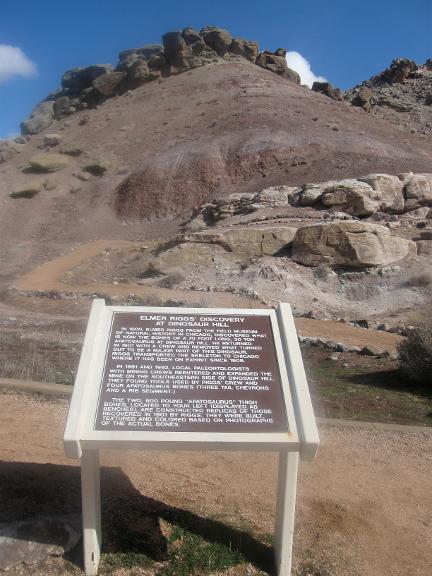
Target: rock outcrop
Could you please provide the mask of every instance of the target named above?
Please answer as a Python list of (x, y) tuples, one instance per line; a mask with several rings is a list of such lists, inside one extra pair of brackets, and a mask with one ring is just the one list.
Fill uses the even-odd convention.
[(308, 266), (316, 266), (325, 263), (333, 267), (344, 267), (365, 268), (380, 265), (386, 265), (397, 262), (410, 255), (416, 253), (415, 243), (400, 237), (393, 236), (388, 228), (379, 225), (356, 221), (344, 221), (313, 225), (299, 228), (292, 242), (292, 259), (299, 263)]
[(284, 49), (279, 49), (275, 52), (264, 51), (260, 55), (258, 43), (240, 38), (235, 38), (226, 30), (208, 25), (199, 32), (191, 28), (186, 28), (182, 31), (169, 32), (163, 35), (163, 44), (148, 45), (119, 52), (119, 60), (115, 68), (109, 64), (100, 64), (68, 70), (63, 75), (61, 81), (61, 89), (51, 94), (33, 109), (30, 117), (21, 124), (22, 134), (36, 134), (47, 128), (54, 119), (60, 119), (82, 109), (95, 107), (106, 100), (129, 90), (133, 90), (147, 82), (182, 72), (217, 61), (230, 55), (244, 58), (248, 61), (295, 82), (300, 83), (300, 76), (287, 66)]

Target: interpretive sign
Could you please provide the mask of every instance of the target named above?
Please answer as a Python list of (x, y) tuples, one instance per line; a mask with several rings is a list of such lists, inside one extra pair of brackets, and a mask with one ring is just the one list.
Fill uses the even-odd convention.
[(227, 431), (250, 432), (287, 431), (288, 425), (270, 318), (266, 316), (189, 314), (151, 314), (115, 312), (113, 317), (94, 430), (114, 430)]
[(290, 572), (298, 460), (300, 456), (309, 461), (315, 457), (319, 442), (315, 421), (291, 310), (288, 304), (280, 304), (277, 310), (269, 309), (201, 309), (106, 306), (103, 300), (95, 300), (92, 307), (65, 430), (64, 441), (66, 456), (81, 459), (85, 574), (89, 576), (97, 575), (101, 541), (99, 474), (99, 449), (248, 450), (271, 450), (279, 452), (278, 492), (275, 531), (275, 550), (280, 576), (288, 576)]

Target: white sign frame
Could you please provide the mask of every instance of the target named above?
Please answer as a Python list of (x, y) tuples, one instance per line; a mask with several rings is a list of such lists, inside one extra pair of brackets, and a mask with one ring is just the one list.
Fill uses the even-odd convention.
[[(279, 451), (278, 487), (274, 545), (279, 576), (290, 576), (298, 463), (300, 456), (305, 460), (314, 460), (319, 444), (319, 439), (290, 304), (279, 303), (277, 311), (271, 309), (183, 308), (124, 306), (106, 306), (104, 300), (96, 298), (93, 302), (76, 378), (64, 435), (64, 447), (67, 458), (81, 458), (83, 514), (84, 564), (86, 576), (96, 576), (98, 569), (101, 542), (99, 449), (165, 450)], [(134, 431), (108, 430), (97, 431), (93, 429), (113, 317), (116, 312), (189, 314), (266, 316), (270, 318), (288, 423), (288, 432), (263, 432), (259, 433)]]

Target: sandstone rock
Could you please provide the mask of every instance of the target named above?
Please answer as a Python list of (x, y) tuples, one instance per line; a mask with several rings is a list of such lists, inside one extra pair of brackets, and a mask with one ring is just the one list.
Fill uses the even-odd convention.
[(159, 53), (151, 56), (147, 61), (148, 66), (154, 79), (159, 76), (166, 77), (170, 75), (171, 71), (170, 66), (167, 61), (163, 53)]
[(420, 240), (416, 242), (417, 250), (418, 254), (422, 256), (432, 256), (432, 241), (430, 240)]
[(126, 72), (120, 71), (114, 71), (99, 75), (93, 82), (93, 86), (98, 93), (102, 96), (108, 98), (121, 93), (125, 91), (125, 80), (127, 75)]
[(362, 182), (364, 182), (371, 186), (372, 189), (379, 194), (379, 210), (389, 213), (396, 214), (402, 214), (404, 210), (404, 205), (403, 184), (398, 177), (386, 174), (370, 174), (357, 179)]
[(418, 69), (417, 65), (414, 61), (404, 58), (398, 58), (393, 60), (389, 68), (384, 71), (381, 76), (382, 76), (383, 80), (392, 84), (397, 83), (401, 83), (407, 78), (414, 72)]
[(222, 246), (208, 243), (183, 242), (159, 254), (152, 260), (155, 267), (165, 272), (173, 269), (177, 269), (181, 261), (182, 267), (190, 265), (203, 266), (214, 264), (215, 259), (230, 259), (230, 254)]
[(256, 60), (256, 64), (261, 67), (271, 71), (283, 77), (293, 81), (300, 85), (300, 77), (298, 73), (288, 67), (286, 61), (285, 56), (279, 55), (268, 51), (264, 51), (258, 55)]
[(75, 68), (67, 71), (63, 74), (61, 82), (63, 90), (67, 90), (71, 93), (76, 94), (91, 86), (96, 78), (104, 74), (111, 72), (113, 69), (111, 65), (94, 65), (83, 68)]
[(152, 79), (150, 70), (148, 65), (146, 61), (142, 59), (138, 59), (132, 65), (127, 68), (128, 88), (134, 89), (140, 86), (146, 82)]
[(223, 57), (227, 53), (232, 42), (232, 38), (231, 34), (227, 31), (223, 29), (211, 26), (207, 26), (200, 31), (200, 35), (204, 40), (207, 46), (213, 49), (219, 56)]
[(107, 160), (101, 159), (100, 160), (96, 160), (91, 162), (84, 166), (83, 170), (97, 176), (101, 176), (102, 175), (110, 168), (110, 164)]
[(54, 119), (54, 101), (44, 101), (35, 106), (32, 111), (30, 117), (21, 123), (21, 130), (22, 134), (36, 134), (49, 127), (52, 123)]
[(243, 258), (260, 257), (266, 255), (273, 255), (291, 243), (296, 233), (296, 228), (281, 226), (273, 226), (271, 227), (260, 227), (232, 228), (193, 233), (184, 238), (191, 242), (206, 243), (222, 246), (225, 250)]
[(322, 202), (325, 206), (334, 207), (336, 210), (340, 210), (355, 216), (369, 216), (379, 209), (380, 194), (373, 189), (369, 184), (353, 179), (345, 179), (326, 187), (322, 196)]
[(405, 183), (404, 189), (406, 199), (405, 206), (405, 211), (410, 211), (423, 206), (432, 206), (432, 174), (424, 173), (419, 173), (415, 174), (401, 175)]
[(331, 83), (327, 82), (314, 82), (312, 86), (312, 90), (323, 94), (333, 99), (338, 101), (342, 100), (342, 94), (340, 88), (334, 88)]
[(299, 204), (302, 206), (311, 206), (317, 204), (321, 199), (323, 192), (323, 187), (319, 184), (308, 183), (303, 186), (301, 191), (299, 195)]
[(406, 209), (410, 211), (406, 211), (401, 217), (402, 220), (420, 220), (429, 218), (429, 213), (430, 215), (431, 208), (427, 207), (416, 208), (412, 210), (410, 210), (410, 204), (416, 204), (417, 201), (411, 199), (407, 201), (408, 205)]
[(197, 31), (191, 28), (185, 28), (182, 33), (182, 36), (184, 40), (189, 47), (193, 55), (199, 55), (205, 49), (206, 45), (205, 41)]
[(54, 106), (54, 115), (56, 119), (60, 119), (75, 112), (81, 101), (77, 98), (71, 98), (67, 96), (63, 96), (55, 100)]
[(239, 55), (254, 63), (255, 63), (257, 57), (259, 52), (259, 48), (257, 42), (245, 40), (240, 38), (233, 39), (229, 49), (230, 52), (234, 54)]
[(48, 173), (53, 172), (59, 171), (63, 169), (69, 165), (69, 159), (65, 156), (61, 154), (48, 153), (46, 154), (39, 154), (34, 156), (30, 158), (29, 163), (32, 170), (36, 172)]
[(12, 198), (32, 198), (42, 190), (44, 185), (43, 181), (37, 180), (28, 180), (23, 183), (15, 188), (9, 195)]
[[(148, 44), (141, 47), (124, 50), (119, 53), (119, 59), (120, 63), (129, 60), (131, 63), (138, 58), (147, 59), (151, 58), (153, 55), (157, 55), (163, 51), (163, 46), (159, 44)], [(131, 57), (134, 59), (131, 61)], [(116, 67), (119, 69), (119, 66)]]
[(282, 185), (264, 189), (256, 194), (252, 199), (252, 203), (265, 204), (274, 207), (282, 207), (288, 205), (288, 200), (292, 193), (298, 189), (295, 187), (290, 187)]
[(354, 106), (363, 108), (365, 111), (369, 112), (371, 107), (371, 101), (373, 97), (373, 91), (366, 87), (361, 87), (357, 92), (351, 101), (351, 104)]
[(61, 143), (62, 139), (62, 136), (58, 134), (45, 134), (44, 137), (43, 142), (44, 146), (51, 147), (57, 146), (57, 145)]
[(389, 229), (379, 225), (356, 221), (343, 221), (302, 227), (298, 229), (292, 244), (292, 258), (298, 263), (309, 266), (317, 266), (322, 263), (326, 263), (332, 266), (344, 266), (361, 268), (379, 265), (386, 265), (400, 260), (416, 252), (415, 243), (406, 239), (392, 236)]
[(162, 38), (164, 47), (164, 52), (166, 60), (169, 64), (177, 68), (184, 69), (189, 68), (189, 58), (192, 53), (190, 48), (180, 32), (169, 32), (164, 34)]

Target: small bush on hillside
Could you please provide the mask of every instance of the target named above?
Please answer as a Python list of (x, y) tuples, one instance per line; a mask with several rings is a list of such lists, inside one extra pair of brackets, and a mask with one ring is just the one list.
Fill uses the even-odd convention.
[(179, 270), (174, 270), (167, 274), (162, 278), (161, 278), (157, 284), (160, 287), (171, 288), (178, 284), (182, 282), (185, 278), (184, 274)]
[(413, 328), (408, 334), (407, 338), (399, 346), (399, 359), (401, 368), (407, 373), (410, 378), (422, 384), (432, 384), (432, 319), (426, 323)]

